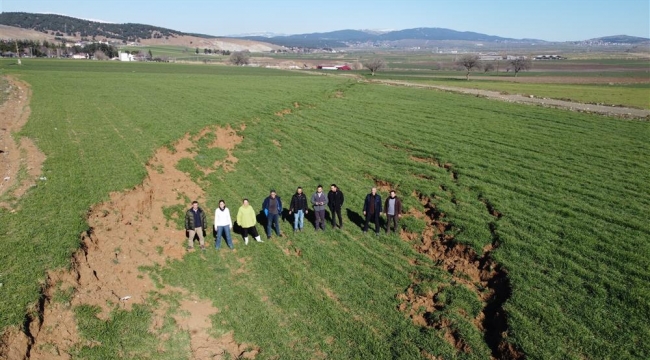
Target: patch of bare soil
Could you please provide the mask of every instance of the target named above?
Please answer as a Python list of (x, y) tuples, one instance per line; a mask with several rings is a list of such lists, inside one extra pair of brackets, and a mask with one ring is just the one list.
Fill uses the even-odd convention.
[(420, 84), (403, 81), (389, 80), (367, 80), (371, 82), (394, 86), (400, 86), (433, 89), (485, 97), (502, 101), (536, 105), (549, 107), (560, 108), (573, 111), (599, 114), (609, 116), (615, 116), (624, 118), (639, 119), (650, 119), (650, 110), (613, 106), (588, 104), (569, 101), (526, 96), (515, 94), (504, 94), (498, 91), (482, 90), (448, 86), (438, 85)]
[[(436, 206), (429, 197), (418, 193), (414, 193), (425, 209), (424, 214), (417, 210), (412, 209), (410, 214), (426, 220), (427, 224), (423, 234), (416, 236), (416, 234), (402, 233), (401, 238), (414, 244), (416, 250), (430, 258), (438, 265), (450, 273), (455, 283), (465, 286), (474, 292), (485, 306), (473, 322), (479, 330), (483, 332), (485, 341), (492, 351), (493, 357), (497, 359), (524, 359), (523, 353), (507, 342), (507, 318), (502, 306), (511, 295), (511, 291), (506, 271), (493, 261), (490, 254), (499, 244), (495, 226), (491, 225), (493, 243), (485, 247), (483, 254), (479, 256), (473, 249), (465, 245), (454, 242), (453, 225), (446, 220), (446, 215), (438, 210)], [(408, 315), (416, 325), (444, 330), (445, 338), (458, 350), (464, 352), (471, 351), (466, 343), (444, 318), (436, 316), (436, 312), (443, 309), (445, 305), (437, 301), (437, 295), (444, 287), (426, 294), (418, 294), (413, 290), (419, 280), (414, 279), (414, 283), (402, 294), (397, 296), (402, 303), (397, 308)], [(488, 210), (498, 219), (502, 214), (489, 205)]]
[(284, 116), (292, 113), (292, 110), (288, 108), (286, 109), (284, 109), (275, 113), (275, 115), (280, 117), (284, 117)]
[[(213, 164), (213, 168), (222, 167), (225, 172), (229, 172), (234, 170), (234, 166), (239, 160), (233, 155), (233, 151), (236, 146), (241, 143), (244, 138), (236, 133), (238, 132), (229, 126), (225, 127), (214, 126), (205, 128), (205, 129), (191, 139), (194, 143), (209, 133), (215, 134), (215, 139), (213, 143), (208, 146), (208, 148), (220, 148), (227, 151), (226, 159), (222, 161), (218, 161)], [(243, 123), (239, 130), (244, 131), (246, 127)], [(206, 172), (211, 172), (209, 168)]]
[(416, 162), (428, 164), (434, 166), (438, 168), (444, 169), (448, 172), (451, 179), (458, 182), (458, 173), (454, 169), (453, 164), (449, 163), (441, 163), (438, 159), (432, 158), (424, 158), (411, 155), (410, 159)]
[[(40, 177), (42, 165), (45, 160), (45, 155), (40, 151), (32, 140), (22, 136), (18, 142), (14, 135), (27, 123), (30, 113), (29, 103), (31, 98), (31, 89), (27, 84), (11, 77), (7, 77), (10, 86), (8, 98), (0, 108), (0, 196), (6, 195), (11, 199), (18, 199), (30, 188), (36, 184)], [(0, 207), (10, 209), (15, 205), (15, 201), (0, 202)], [(21, 168), (27, 171), (27, 177), (21, 178), (20, 174)]]
[[(54, 271), (50, 272), (40, 300), (34, 311), (27, 315), (24, 328), (25, 332), (16, 331), (5, 333), (5, 347), (0, 350), (0, 358), (35, 359), (70, 359), (68, 350), (80, 341), (72, 308), (84, 304), (97, 306), (102, 310), (98, 316), (105, 320), (116, 304), (128, 310), (135, 304), (144, 303), (152, 290), (160, 293), (181, 292), (188, 300), (182, 304), (183, 309), (189, 316), (175, 318), (180, 327), (190, 332), (193, 359), (210, 359), (254, 357), (260, 349), (247, 350), (250, 346), (236, 344), (230, 333), (216, 339), (210, 336), (211, 323), (210, 316), (219, 312), (209, 301), (201, 300), (181, 289), (168, 286), (158, 290), (150, 277), (140, 272), (139, 267), (165, 263), (169, 259), (182, 259), (185, 253), (184, 231), (168, 226), (163, 212), (164, 208), (184, 203), (185, 198), (196, 199), (202, 204), (205, 197), (203, 190), (186, 174), (176, 169), (175, 165), (183, 158), (191, 158), (194, 141), (187, 135), (174, 144), (173, 152), (166, 147), (159, 149), (147, 164), (148, 174), (142, 184), (128, 191), (110, 194), (110, 201), (96, 205), (87, 214), (90, 228), (81, 235), (82, 248), (73, 255), (71, 271)], [(209, 128), (216, 133), (215, 145), (231, 151), (241, 139), (232, 129)], [(53, 300), (54, 292), (58, 289), (72, 289), (71, 300), (67, 305)], [(153, 324), (162, 324), (164, 311), (155, 311)]]

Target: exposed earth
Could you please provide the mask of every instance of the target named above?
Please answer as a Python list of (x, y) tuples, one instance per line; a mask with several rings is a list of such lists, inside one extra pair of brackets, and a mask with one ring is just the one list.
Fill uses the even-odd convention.
[[(190, 351), (194, 359), (254, 358), (262, 350), (254, 345), (237, 343), (232, 332), (215, 338), (211, 333), (212, 321), (220, 311), (211, 301), (200, 298), (184, 289), (165, 285), (159, 289), (150, 276), (143, 276), (140, 267), (164, 263), (169, 259), (182, 259), (185, 253), (183, 237), (163, 213), (163, 209), (186, 204), (185, 199), (190, 197), (204, 203), (205, 192), (186, 174), (175, 168), (181, 159), (195, 156), (192, 149), (197, 140), (209, 134), (215, 138), (211, 146), (227, 150), (226, 159), (213, 165), (229, 172), (237, 161), (231, 152), (242, 139), (238, 131), (245, 130), (211, 126), (194, 136), (186, 135), (170, 147), (161, 147), (146, 165), (147, 175), (143, 183), (128, 191), (110, 194), (110, 200), (92, 207), (86, 216), (90, 228), (80, 235), (82, 246), (71, 260), (71, 270), (54, 270), (49, 272), (34, 313), (27, 315), (24, 331), (17, 328), (6, 329), (0, 344), (0, 358), (17, 359), (71, 359), (70, 351), (79, 346), (92, 345), (80, 337), (73, 309), (81, 305), (96, 305), (102, 310), (97, 316), (105, 320), (115, 307), (126, 309), (146, 302), (152, 290), (161, 295), (181, 294), (184, 300), (180, 306), (181, 314), (172, 315), (178, 328), (190, 334)], [(488, 255), (498, 243), (491, 244), (480, 256), (470, 249), (455, 245), (444, 235), (447, 224), (430, 199), (422, 194), (414, 194), (424, 206), (426, 213), (411, 213), (427, 222), (427, 228), (422, 235), (402, 234), (404, 240), (413, 242), (414, 236), (423, 238), (415, 247), (417, 251), (439, 262), (452, 274), (465, 274), (454, 279), (472, 289), (478, 283), (490, 290), (480, 294), (482, 301), (499, 304), (494, 308), (486, 307), (475, 320), (475, 325), (484, 332), (497, 334), (490, 345), (493, 354), (515, 359), (523, 358), (522, 354), (507, 343), (501, 304), (505, 301), (505, 273)], [(0, 107), (0, 168), (4, 179), (0, 185), (0, 206), (12, 209), (20, 197), (37, 181), (48, 181), (39, 174), (45, 157), (31, 140), (22, 136), (17, 142), (15, 135), (28, 120), (31, 90), (26, 84), (13, 78), (8, 78), (10, 88), (8, 100)], [(409, 86), (457, 92), (505, 101), (533, 104), (631, 118), (650, 118), (649, 110), (602, 106), (513, 95), (505, 95), (492, 91), (417, 84), (401, 81), (369, 80), (376, 83), (397, 86)], [(442, 329), (449, 328), (444, 322), (431, 321), (409, 310), (419, 303), (432, 313), (436, 310), (435, 294), (417, 296), (411, 289), (398, 297), (404, 305), (399, 307), (415, 324)], [(151, 325), (151, 331), (155, 333), (173, 305), (161, 300)], [(466, 351), (463, 341), (448, 330), (446, 338), (461, 351)], [(57, 290), (72, 293), (70, 302), (53, 301)], [(486, 203), (487, 210), (498, 220), (501, 214)], [(450, 165), (431, 163), (449, 170), (451, 178), (455, 176)], [(288, 109), (275, 115), (282, 116), (292, 110)], [(21, 167), (27, 176), (19, 176)], [(472, 281), (461, 280), (468, 276)]]

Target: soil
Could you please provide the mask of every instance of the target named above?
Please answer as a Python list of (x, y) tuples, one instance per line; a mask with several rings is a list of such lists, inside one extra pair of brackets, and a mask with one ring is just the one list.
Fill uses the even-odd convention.
[[(28, 189), (36, 185), (36, 181), (46, 181), (40, 180), (42, 165), (45, 160), (45, 155), (39, 150), (34, 141), (26, 137), (21, 137), (17, 139), (16, 135), (26, 123), (30, 115), (29, 103), (31, 98), (31, 89), (27, 84), (12, 77), (7, 77), (10, 86), (8, 99), (0, 107), (0, 156), (0, 195), (11, 200), (0, 201), (0, 206), (10, 210), (15, 206), (16, 200), (26, 193)], [(21, 168), (27, 169), (27, 178), (18, 178)]]
[(565, 109), (574, 111), (601, 114), (601, 115), (640, 119), (650, 119), (650, 110), (613, 106), (587, 104), (568, 101), (534, 97), (515, 94), (503, 94), (497, 91), (471, 89), (465, 88), (437, 85), (417, 84), (404, 81), (388, 80), (367, 80), (370, 82), (396, 86), (401, 86), (434, 89), (452, 92), (479, 96), (509, 102), (537, 105)]
[[(172, 259), (183, 259), (186, 243), (184, 231), (174, 228), (163, 215), (163, 208), (180, 204), (184, 205), (184, 198), (196, 199), (201, 204), (206, 199), (203, 190), (184, 173), (174, 168), (180, 159), (196, 155), (192, 151), (196, 140), (208, 132), (214, 132), (216, 139), (213, 145), (228, 150), (228, 160), (221, 167), (232, 166), (237, 160), (232, 154), (232, 150), (242, 139), (232, 128), (209, 127), (193, 138), (187, 135), (175, 143), (173, 151), (166, 147), (160, 148), (146, 165), (148, 174), (142, 184), (129, 191), (110, 194), (110, 200), (92, 207), (86, 215), (90, 228), (81, 235), (82, 248), (73, 255), (71, 271), (50, 271), (40, 300), (32, 313), (26, 316), (24, 332), (9, 329), (3, 337), (5, 346), (0, 350), (0, 358), (33, 359), (69, 359), (69, 350), (81, 341), (72, 309), (82, 304), (98, 306), (101, 310), (98, 317), (106, 319), (115, 306), (129, 310), (135, 304), (143, 304), (152, 290), (165, 295), (172, 292), (181, 293), (185, 299), (181, 307), (188, 316), (175, 317), (179, 327), (189, 331), (193, 359), (253, 358), (260, 350), (247, 344), (236, 344), (232, 332), (215, 339), (210, 335), (211, 317), (219, 312), (210, 301), (199, 299), (185, 290), (166, 285), (160, 290), (151, 278), (137, 269), (164, 263)], [(72, 297), (68, 304), (53, 300), (56, 292), (63, 289), (72, 289)], [(155, 312), (152, 329), (163, 322), (165, 304)], [(211, 210), (202, 206), (204, 211)]]
[(284, 109), (275, 113), (275, 115), (280, 117), (284, 117), (284, 115), (287, 115), (292, 113), (292, 110), (288, 108), (286, 109)]
[[(446, 215), (438, 210), (432, 199), (422, 194), (414, 193), (425, 209), (424, 213), (414, 209), (409, 210), (411, 215), (426, 220), (427, 224), (423, 234), (401, 233), (402, 239), (412, 244), (418, 252), (427, 256), (451, 275), (453, 283), (462, 285), (474, 292), (484, 305), (483, 309), (473, 322), (479, 331), (483, 332), (485, 341), (492, 351), (493, 358), (524, 359), (523, 353), (507, 342), (507, 321), (503, 306), (511, 293), (507, 272), (491, 259), (491, 252), (499, 246), (495, 226), (491, 226), (493, 242), (484, 248), (483, 254), (479, 256), (471, 247), (454, 242), (453, 225), (446, 221)], [(437, 302), (437, 294), (444, 290), (444, 284), (435, 291), (424, 294), (417, 294), (413, 289), (420, 281), (414, 273), (413, 282), (403, 294), (397, 295), (400, 301), (399, 310), (406, 313), (415, 325), (443, 330), (445, 339), (460, 352), (471, 352), (470, 348), (446, 319), (435, 315), (444, 308), (445, 304)], [(498, 220), (502, 215), (488, 201), (484, 201), (489, 212)], [(442, 166), (449, 169), (453, 166)]]

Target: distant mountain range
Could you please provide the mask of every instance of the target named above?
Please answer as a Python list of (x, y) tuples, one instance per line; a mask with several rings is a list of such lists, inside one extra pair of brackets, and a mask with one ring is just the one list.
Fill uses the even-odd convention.
[(251, 40), (264, 41), (278, 45), (289, 46), (318, 47), (328, 47), (333, 48), (346, 47), (353, 43), (380, 42), (406, 40), (437, 40), (495, 42), (514, 42), (531, 41), (540, 42), (543, 40), (537, 40), (515, 39), (483, 34), (474, 32), (464, 32), (441, 28), (415, 28), (409, 29), (384, 32), (356, 30), (343, 30), (321, 33), (313, 33), (270, 37), (248, 36), (242, 38)]
[[(233, 38), (245, 39), (289, 47), (324, 48), (340, 48), (368, 44), (405, 42), (406, 41), (424, 43), (428, 41), (466, 41), (486, 43), (534, 43), (539, 44), (548, 42), (537, 39), (516, 39), (465, 31), (465, 32), (442, 28), (422, 28), (388, 31), (366, 30), (341, 30), (329, 32), (289, 35), (280, 35), (272, 33), (244, 34), (240, 36), (229, 36)], [(80, 37), (102, 39), (115, 39), (125, 41), (136, 41), (150, 39), (166, 39), (184, 36), (192, 36), (207, 39), (217, 39), (217, 36), (181, 32), (175, 30), (148, 25), (131, 23), (121, 24), (99, 22), (55, 14), (40, 14), (16, 12), (0, 13), (0, 25), (6, 25), (26, 29), (36, 30), (50, 35)], [(618, 44), (622, 43), (635, 45), (649, 43), (650, 39), (623, 35), (619, 35), (579, 41), (604, 44)]]

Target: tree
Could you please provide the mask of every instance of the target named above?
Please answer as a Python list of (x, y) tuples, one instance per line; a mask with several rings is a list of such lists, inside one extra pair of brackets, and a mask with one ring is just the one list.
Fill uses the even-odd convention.
[(494, 64), (490, 62), (486, 62), (482, 67), (484, 72), (486, 73), (495, 69), (495, 65)]
[(523, 70), (528, 70), (533, 67), (532, 66), (532, 61), (528, 58), (523, 57), (519, 57), (519, 58), (511, 60), (509, 63), (513, 70), (514, 70), (515, 76), (516, 78), (519, 71)]
[(198, 56), (199, 53), (199, 49), (200, 48), (196, 47), (195, 52)]
[(457, 62), (458, 65), (465, 68), (467, 72), (466, 75), (466, 80), (469, 80), (469, 76), (471, 71), (474, 69), (476, 69), (480, 68), (480, 64), (479, 57), (478, 55), (466, 54), (461, 57)]
[(149, 60), (153, 59), (153, 57), (151, 49), (149, 49), (148, 52), (148, 56)]
[(371, 75), (374, 76), (376, 72), (386, 67), (385, 61), (381, 58), (374, 58), (363, 62), (362, 65), (371, 71)]
[(94, 59), (99, 60), (107, 60), (109, 59), (107, 55), (102, 51), (100, 50), (96, 50), (93, 55)]
[(236, 51), (231, 53), (229, 60), (232, 64), (239, 66), (247, 65), (249, 62), (250, 55), (248, 51)]

